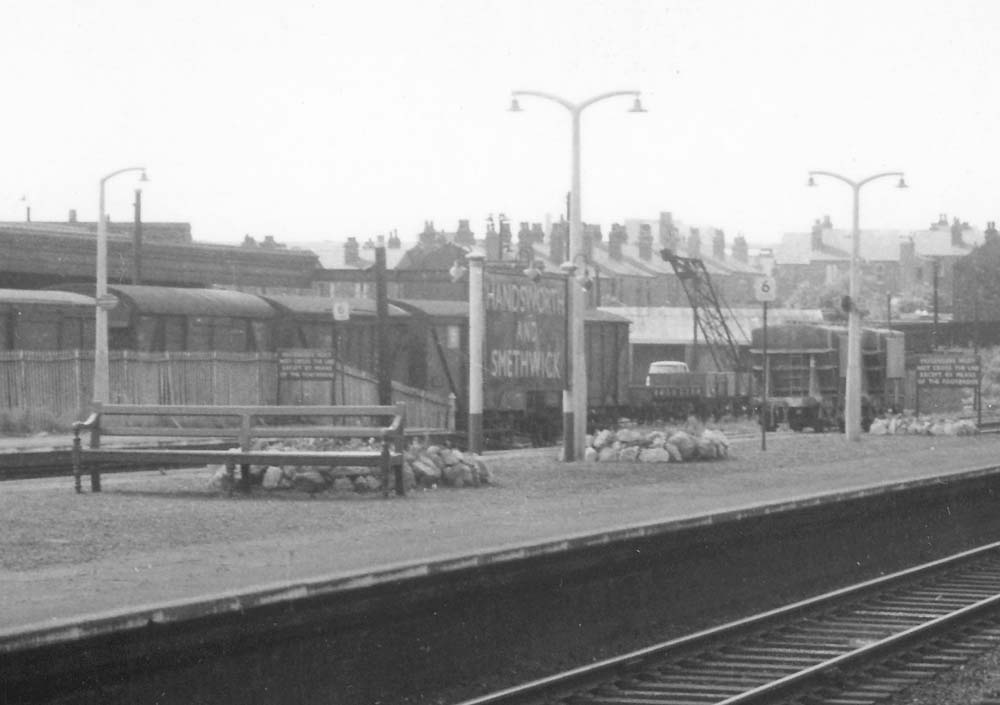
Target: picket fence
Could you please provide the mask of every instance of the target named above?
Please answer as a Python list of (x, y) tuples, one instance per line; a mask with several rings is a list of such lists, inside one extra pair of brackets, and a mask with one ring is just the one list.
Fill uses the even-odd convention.
[[(129, 351), (111, 351), (109, 363), (111, 400), (116, 403), (198, 405), (302, 403), (356, 405), (378, 405), (378, 383), (374, 376), (347, 365), (339, 365), (335, 381), (308, 382), (279, 380), (277, 354), (270, 353), (178, 352), (149, 353)], [(0, 351), (0, 410), (48, 414), (57, 419), (83, 418), (89, 411), (93, 387), (93, 351)], [(407, 409), (407, 428), (455, 429), (455, 401), (398, 383), (392, 382), (392, 402), (405, 402)]]

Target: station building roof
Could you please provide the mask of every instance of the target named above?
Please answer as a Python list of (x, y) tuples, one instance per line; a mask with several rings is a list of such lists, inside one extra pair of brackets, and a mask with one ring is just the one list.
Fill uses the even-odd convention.
[[(274, 295), (268, 294), (261, 297), (294, 314), (305, 315), (327, 316), (332, 318), (333, 298), (324, 296), (284, 295)], [(349, 299), (337, 299), (348, 302), (351, 317), (356, 316), (372, 317), (377, 314), (375, 300), (363, 298), (351, 298)], [(391, 317), (405, 316), (406, 312), (399, 307), (390, 303), (387, 314)]]
[(53, 290), (0, 289), (0, 304), (78, 306), (92, 308), (97, 304), (93, 297), (74, 292)]
[[(600, 307), (601, 311), (623, 317), (631, 322), (630, 344), (689, 345), (694, 343), (694, 317), (691, 307)], [(763, 324), (761, 307), (731, 309), (732, 317), (727, 317), (727, 323), (737, 344), (748, 345), (750, 332)], [(768, 326), (794, 322), (808, 322), (815, 323), (823, 321), (822, 312), (817, 309), (800, 309), (768, 308)]]
[[(185, 288), (154, 286), (109, 284), (108, 292), (121, 298), (142, 314), (221, 316), (261, 319), (270, 319), (276, 316), (275, 309), (259, 296), (225, 289)], [(96, 289), (92, 284), (59, 286), (64, 290), (91, 293)]]

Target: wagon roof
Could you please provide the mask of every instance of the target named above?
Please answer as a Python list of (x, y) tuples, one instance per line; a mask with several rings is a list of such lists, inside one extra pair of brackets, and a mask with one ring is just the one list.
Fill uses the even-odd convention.
[(276, 316), (275, 309), (258, 296), (230, 290), (128, 285), (109, 285), (109, 292), (125, 296), (141, 313), (185, 315), (224, 316), (263, 319), (269, 319)]
[(95, 298), (74, 292), (50, 290), (36, 290), (0, 289), (0, 303), (13, 304), (46, 304), (66, 306), (76, 306), (93, 308), (95, 304)]
[[(325, 296), (282, 295), (267, 295), (262, 297), (266, 300), (295, 314), (332, 316), (332, 298)], [(350, 299), (339, 299), (348, 303), (351, 316), (376, 316), (376, 301), (359, 297)], [(406, 312), (397, 306), (390, 304), (388, 308), (388, 316), (393, 317), (407, 316)]]
[[(393, 303), (405, 309), (425, 314), (429, 316), (455, 317), (468, 318), (468, 303), (464, 301), (446, 300), (420, 300), (413, 299), (404, 301), (394, 299)], [(584, 315), (585, 321), (594, 321), (613, 322), (628, 324), (629, 320), (625, 317), (612, 313), (595, 309), (587, 309)]]

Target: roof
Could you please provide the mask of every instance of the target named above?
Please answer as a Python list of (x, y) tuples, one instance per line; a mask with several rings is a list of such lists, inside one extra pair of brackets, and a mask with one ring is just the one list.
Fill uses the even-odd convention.
[(454, 317), (467, 318), (469, 309), (468, 302), (459, 300), (444, 300), (422, 299), (402, 300), (392, 299), (391, 303), (406, 311), (423, 314), (434, 317)]
[[(691, 307), (601, 307), (601, 311), (618, 315), (631, 321), (630, 340), (631, 344), (656, 344), (687, 345), (694, 343), (693, 329), (694, 319)], [(748, 336), (751, 330), (762, 325), (762, 309), (758, 307), (732, 309), (733, 319), (727, 319), (737, 344), (749, 344), (748, 340), (738, 340), (739, 333), (734, 323)], [(796, 321), (823, 322), (822, 312), (818, 309), (800, 309), (768, 308), (769, 326)]]
[(126, 299), (142, 313), (157, 314), (183, 315), (226, 316), (247, 318), (268, 319), (276, 317), (276, 312), (268, 303), (258, 296), (235, 291), (219, 289), (190, 289), (169, 287), (126, 285), (110, 285), (109, 292)]
[[(450, 317), (467, 318), (469, 307), (467, 301), (439, 300), (399, 300), (393, 299), (392, 303), (405, 310), (421, 313), (434, 317)], [(611, 310), (587, 309), (584, 315), (585, 321), (615, 322), (625, 324), (630, 323), (627, 318)]]
[[(268, 294), (261, 297), (294, 314), (324, 316), (332, 317), (333, 298), (325, 296), (286, 295), (274, 295)], [(351, 316), (376, 316), (376, 303), (373, 299), (359, 298), (342, 299), (338, 298), (337, 301), (347, 301)], [(390, 304), (388, 308), (389, 317), (406, 316), (405, 311)]]
[(33, 304), (86, 307), (93, 309), (96, 304), (95, 298), (70, 291), (43, 290), (0, 289), (0, 303), (28, 305)]
[[(982, 243), (984, 239), (983, 231), (975, 228), (964, 230), (962, 234), (964, 246), (952, 246), (950, 228), (935, 229), (862, 229), (859, 234), (859, 256), (863, 261), (878, 262), (894, 262), (900, 260), (900, 246), (912, 240), (917, 257), (961, 257), (970, 253), (972, 248)], [(822, 232), (822, 246), (819, 250), (812, 247), (812, 232), (785, 233), (774, 251), (775, 261), (779, 264), (808, 264), (812, 262), (841, 262), (849, 260), (852, 246), (852, 233), (849, 229), (825, 228)]]

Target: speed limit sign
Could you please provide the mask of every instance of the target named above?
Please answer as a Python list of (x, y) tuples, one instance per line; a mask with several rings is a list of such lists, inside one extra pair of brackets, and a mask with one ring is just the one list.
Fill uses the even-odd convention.
[(770, 276), (762, 276), (757, 279), (754, 286), (755, 299), (759, 302), (773, 302), (776, 298), (776, 284), (774, 278)]

